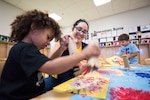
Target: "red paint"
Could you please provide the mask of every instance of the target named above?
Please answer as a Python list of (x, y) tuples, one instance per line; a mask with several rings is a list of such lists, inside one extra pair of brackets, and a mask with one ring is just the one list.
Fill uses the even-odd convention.
[(137, 90), (132, 88), (127, 88), (119, 87), (117, 88), (111, 88), (110, 91), (110, 100), (150, 100), (150, 91)]

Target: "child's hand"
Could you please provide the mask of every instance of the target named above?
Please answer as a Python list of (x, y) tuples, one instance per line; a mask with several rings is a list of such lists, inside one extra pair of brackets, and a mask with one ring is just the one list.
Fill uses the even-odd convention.
[(88, 74), (86, 73), (90, 72), (91, 68), (89, 65), (88, 67), (87, 60), (82, 60), (84, 61), (79, 61), (81, 62), (76, 65), (80, 67), (74, 69), (75, 72), (74, 73), (75, 76), (83, 74), (82, 75)]

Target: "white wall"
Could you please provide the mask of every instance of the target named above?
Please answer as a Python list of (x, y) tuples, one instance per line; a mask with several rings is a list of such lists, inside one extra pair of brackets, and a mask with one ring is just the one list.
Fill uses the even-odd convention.
[(92, 21), (88, 24), (90, 24), (90, 28), (89, 32), (91, 33), (95, 30), (96, 31), (100, 31), (108, 29), (111, 29), (115, 27), (122, 27), (124, 28), (124, 32), (128, 32), (128, 28), (131, 27), (133, 27), (143, 25), (150, 24), (150, 6), (142, 8), (127, 12), (118, 14), (113, 16), (103, 18), (98, 20)]
[(2, 1), (0, 1), (0, 34), (2, 35), (9, 36), (10, 35), (10, 31), (11, 31), (10, 25), (15, 18), (16, 16), (17, 15), (23, 12), (24, 11), (20, 9), (13, 6)]
[[(89, 22), (90, 27), (89, 32), (89, 33), (93, 33), (95, 31), (100, 31), (115, 28), (119, 27), (123, 27), (125, 29), (122, 31), (127, 32), (129, 27), (134, 27), (136, 26), (150, 24), (150, 6), (149, 6), (147, 7), (142, 8), (127, 12), (103, 18)], [(24, 11), (20, 9), (13, 6), (2, 1), (0, 1), (0, 30), (0, 34), (4, 35), (9, 36), (10, 32), (10, 26), (11, 22), (15, 19), (16, 15), (17, 15), (23, 12)], [(70, 33), (71, 31), (72, 26), (68, 27), (63, 29), (63, 33), (66, 34)]]

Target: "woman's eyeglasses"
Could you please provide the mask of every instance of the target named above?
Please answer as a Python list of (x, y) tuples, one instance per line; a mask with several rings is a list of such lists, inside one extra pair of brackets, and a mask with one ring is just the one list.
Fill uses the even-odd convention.
[(85, 34), (89, 34), (88, 33), (85, 29), (84, 31), (82, 27), (75, 27), (77, 31), (81, 32)]

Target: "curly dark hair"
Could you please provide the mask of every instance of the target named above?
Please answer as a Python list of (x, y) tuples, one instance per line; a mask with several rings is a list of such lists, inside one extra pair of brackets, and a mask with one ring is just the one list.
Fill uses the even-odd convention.
[(87, 32), (89, 30), (89, 26), (88, 22), (84, 19), (80, 19), (78, 20), (73, 24), (72, 31), (73, 31), (76, 26), (81, 22), (85, 22), (87, 24), (88, 28)]
[(10, 25), (12, 30), (11, 35), (10, 37), (12, 41), (19, 42), (26, 36), (27, 36), (29, 32), (31, 30), (31, 26), (32, 24), (32, 29), (52, 29), (52, 30), (54, 34), (55, 41), (57, 41), (61, 38), (62, 32), (61, 32), (59, 24), (53, 19), (48, 16), (48, 14), (41, 11), (35, 9), (35, 10), (28, 11), (22, 14), (17, 16), (15, 20), (10, 24), (12, 25)]
[(129, 35), (124, 33), (125, 34), (121, 34), (118, 38), (118, 41), (124, 41), (122, 40), (128, 41), (129, 39)]

